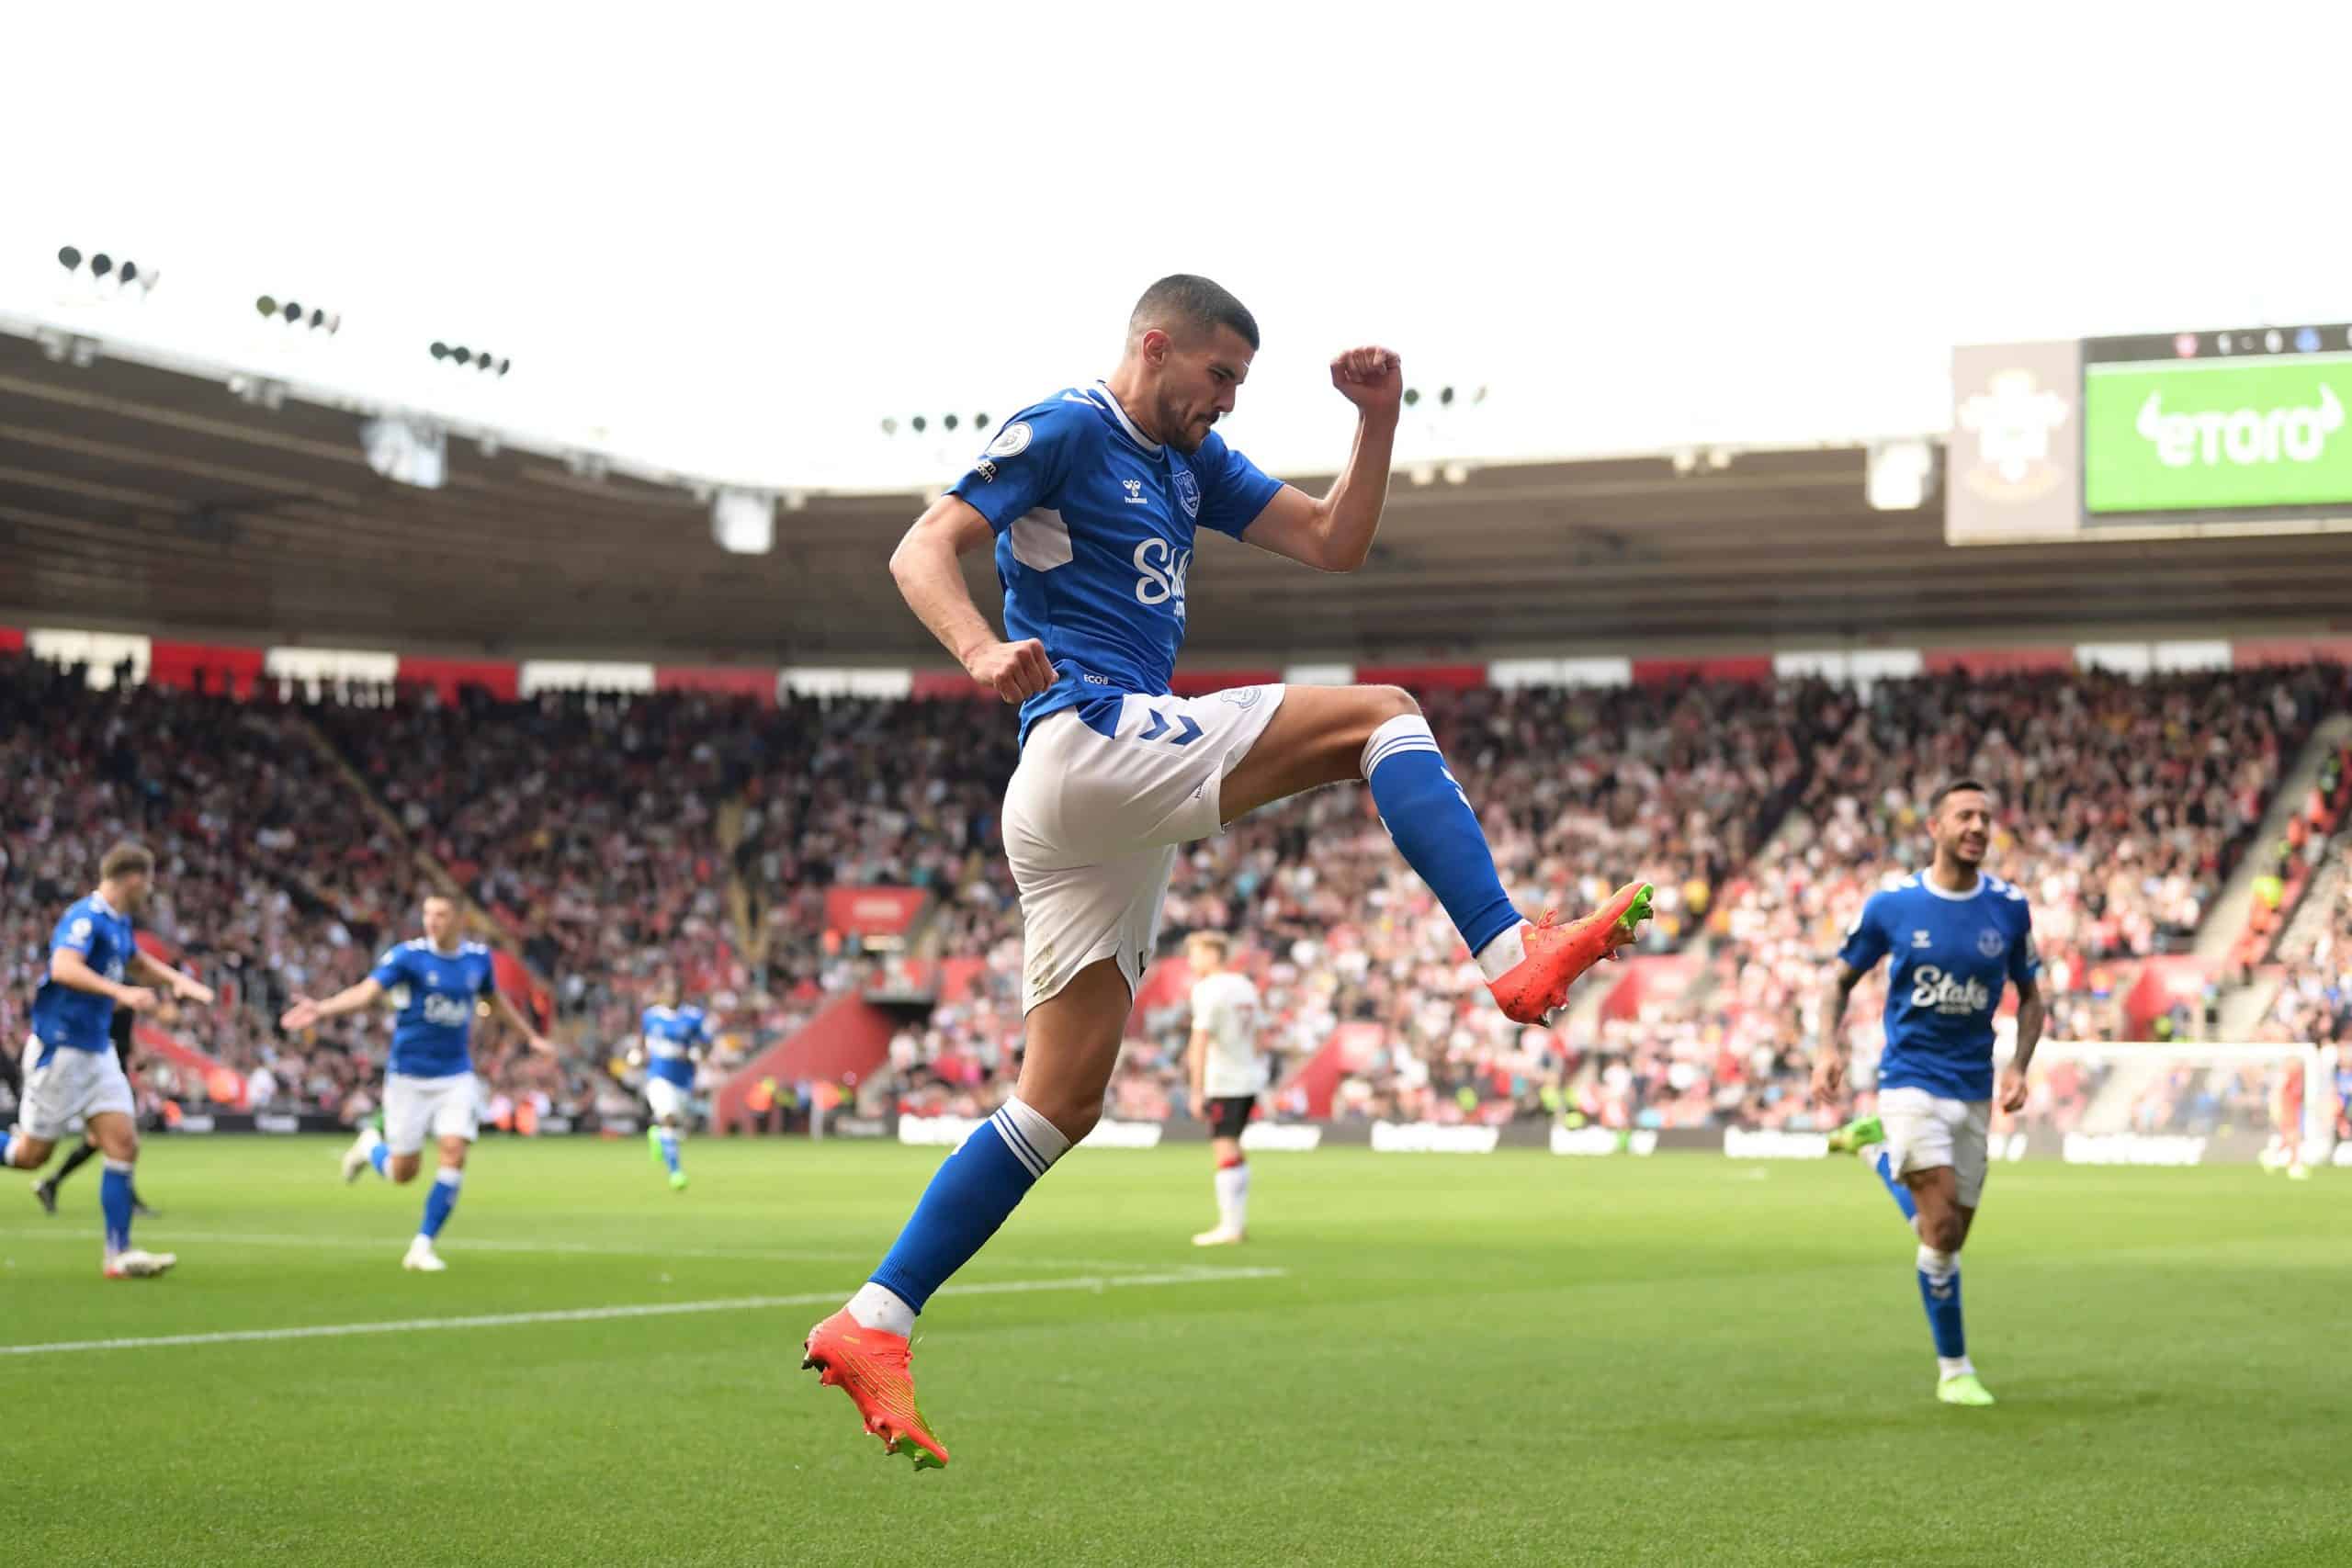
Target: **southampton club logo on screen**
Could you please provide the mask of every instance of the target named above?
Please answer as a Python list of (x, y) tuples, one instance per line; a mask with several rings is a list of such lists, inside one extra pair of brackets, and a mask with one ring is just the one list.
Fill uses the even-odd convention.
[(1962, 472), (1963, 482), (1990, 500), (2024, 501), (2045, 495), (2064, 482), (2064, 475), (2053, 457), (2054, 437), (2069, 421), (2071, 411), (2068, 397), (2043, 385), (2031, 369), (1997, 370), (1987, 378), (1983, 389), (1962, 400), (1956, 412), (1959, 429), (1973, 439), (1974, 459)]

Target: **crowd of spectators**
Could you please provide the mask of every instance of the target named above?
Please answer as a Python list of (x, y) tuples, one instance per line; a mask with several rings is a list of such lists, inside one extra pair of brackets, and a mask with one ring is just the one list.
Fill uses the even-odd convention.
[[(934, 893), (924, 950), (962, 961), (962, 980), (894, 1041), (887, 1066), (854, 1089), (866, 1110), (983, 1111), (1007, 1091), (1019, 1059), (1021, 944), (1017, 901), (997, 840), (996, 804), (1018, 758), (1011, 717), (995, 703), (790, 699), (778, 705), (698, 693), (446, 697), (428, 688), (337, 701), (87, 688), (80, 675), (17, 660), (0, 666), (8, 787), (0, 818), (0, 1024), (18, 1032), (48, 926), (113, 836), (146, 838), (164, 868), (149, 927), (222, 984), (224, 1002), (178, 1022), (183, 1037), (293, 1102), (346, 1105), (381, 1059), (381, 1020), (332, 1026), (314, 1042), (280, 1039), (273, 1021), (288, 997), (348, 984), (383, 943), (411, 930), (427, 851), (541, 982), (566, 1058), (543, 1066), (487, 1041), (492, 1087), (560, 1112), (616, 1104), (608, 1072), (654, 979), (671, 972), (720, 1019), (731, 1056), (785, 1038), (829, 998), (865, 986), (875, 959), (832, 928), (827, 889), (882, 882)], [(1990, 864), (2032, 899), (2055, 1038), (2117, 1038), (2133, 960), (2187, 945), (2314, 721), (2346, 704), (2344, 671), (2314, 667), (2126, 679), (2087, 671), (1886, 680), (1860, 690), (1811, 680), (1428, 692), (1422, 704), (1521, 908), (1577, 913), (1636, 874), (1658, 887), (1637, 957), (1682, 956), (1634, 1016), (1523, 1029), (1500, 1017), (1443, 912), (1395, 852), (1362, 785), (1338, 785), (1256, 815), (1179, 854), (1161, 925), (1164, 953), (1193, 928), (1230, 931), (1263, 990), (1270, 1049), (1294, 1067), (1350, 1024), (1365, 1042), (1335, 1091), (1338, 1114), (1458, 1121), (1555, 1114), (1619, 1126), (1809, 1125), (1804, 1048), (1828, 957), (1868, 892), (1925, 862), (1924, 807), (1936, 784), (1966, 773), (1984, 780), (2002, 807)], [(1110, 1107), (1119, 1116), (1182, 1114), (1182, 989), (1138, 1009)], [(2344, 1027), (2343, 985), (2304, 983), (2346, 950), (2331, 934), (2290, 991)], [(2100, 1072), (2049, 1073), (2037, 1114), (2078, 1118)], [(1875, 1058), (1881, 989), (1866, 982), (1845, 1019), (1860, 1061)]]
[[(287, 708), (268, 697), (250, 703), (122, 682), (93, 692), (83, 670), (0, 657), (0, 1024), (11, 1045), (27, 1035), (31, 998), (46, 971), (49, 937), (64, 908), (93, 886), (96, 863), (111, 841), (137, 837), (157, 853), (155, 893), (139, 924), (207, 978), (220, 994), (216, 1007), (181, 1009), (170, 1026), (185, 1041), (243, 1075), (266, 1066), (265, 1085), (282, 1104), (334, 1108), (371, 1081), (360, 1044), (366, 1024), (338, 1020), (310, 1042), (280, 1039), (275, 1020), (296, 993), (329, 994), (366, 974), (379, 945), (399, 933), (422, 884), (402, 847), (337, 780), (330, 762)], [(199, 1099), (212, 1088), (164, 1058), (149, 1057), (150, 1095)]]
[[(1816, 1119), (1805, 1091), (1806, 1055), (1830, 959), (1871, 891), (1928, 864), (1927, 805), (1940, 783), (1973, 776), (1993, 789), (1999, 815), (1987, 868), (2020, 887), (2031, 903), (2050, 1012), (2047, 1038), (2089, 1042), (2124, 1038), (2132, 959), (2186, 950), (2228, 873), (2250, 842), (2282, 773), (2323, 716), (2348, 705), (2344, 671), (2327, 666), (2295, 669), (2188, 672), (2136, 681), (2098, 671), (1934, 676), (1874, 683), (1851, 727), (1814, 758), (1801, 805), (1714, 911), (1709, 964), (1694, 987), (1605, 1032), (1603, 1074), (1615, 1094), (1603, 1115), (1676, 1126), (1712, 1117), (1757, 1125), (1804, 1125)], [(1881, 1049), (1884, 966), (1858, 987), (1843, 1021), (1849, 1042), (1865, 1068)]]

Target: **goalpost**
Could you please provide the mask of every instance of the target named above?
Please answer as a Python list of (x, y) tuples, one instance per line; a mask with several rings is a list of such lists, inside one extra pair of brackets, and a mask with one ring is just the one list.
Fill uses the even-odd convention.
[[(2097, 1043), (2045, 1041), (2037, 1049), (2030, 1073), (2039, 1107), (2058, 1068), (2077, 1068), (2071, 1104), (2047, 1107), (2073, 1135), (2098, 1136), (2130, 1134), (2253, 1140), (2264, 1150), (2292, 1145), (2305, 1166), (2327, 1163), (2338, 1118), (2335, 1077), (2338, 1050), (2308, 1043), (2175, 1042), (2171, 1043)], [(2004, 1029), (1996, 1055), (2004, 1066), (2014, 1054), (2011, 1032)], [(2281, 1112), (2297, 1112), (2294, 1125), (2279, 1125)]]

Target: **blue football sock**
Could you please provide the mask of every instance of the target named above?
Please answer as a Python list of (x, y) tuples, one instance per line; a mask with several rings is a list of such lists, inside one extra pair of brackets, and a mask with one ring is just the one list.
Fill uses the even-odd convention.
[(1937, 1351), (1939, 1358), (1957, 1359), (1966, 1356), (1958, 1254), (1938, 1252), (1922, 1244), (1917, 1254), (1918, 1285)]
[(389, 1167), (390, 1155), (388, 1145), (379, 1138), (370, 1147), (369, 1161), (379, 1176), (389, 1178)]
[(0, 1131), (0, 1168), (12, 1168), (11, 1147), (16, 1131), (12, 1128), (6, 1131)]
[(427, 1192), (419, 1235), (428, 1239), (435, 1238), (454, 1210), (462, 1180), (462, 1170), (443, 1167)]
[(1016, 1099), (1009, 1100), (941, 1166), (898, 1238), (870, 1280), (920, 1313), (932, 1294), (992, 1236), (1035, 1183), (1069, 1145), (1067, 1141), (1043, 1116)]
[(1476, 815), (1444, 762), (1426, 719), (1416, 714), (1392, 718), (1376, 728), (1363, 752), (1363, 769), (1381, 819), (1406, 861), (1432, 890), (1474, 954), (1522, 920), (1499, 882), (1489, 847)]
[(661, 1151), (669, 1171), (673, 1174), (677, 1174), (681, 1168), (679, 1138), (673, 1130), (664, 1127), (660, 1132), (659, 1140)]
[(1885, 1186), (1907, 1223), (1917, 1223), (1917, 1205), (1912, 1194), (1893, 1170), (1890, 1152), (1883, 1148), (1871, 1162), (1871, 1167)]
[(130, 1164), (107, 1157), (104, 1164), (100, 1190), (106, 1234), (105, 1249), (109, 1257), (129, 1248), (133, 1211), (133, 1190)]

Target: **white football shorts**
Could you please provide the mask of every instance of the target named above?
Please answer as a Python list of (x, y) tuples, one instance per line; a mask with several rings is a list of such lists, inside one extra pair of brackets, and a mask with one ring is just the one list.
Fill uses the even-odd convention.
[(1876, 1110), (1885, 1132), (1891, 1167), (1897, 1175), (1950, 1165), (1956, 1174), (1959, 1205), (1972, 1209), (1979, 1207), (1987, 1171), (1991, 1101), (1968, 1101), (1934, 1096), (1921, 1088), (1897, 1088), (1880, 1090)]
[(46, 1066), (36, 1066), (45, 1046), (37, 1037), (28, 1037), (22, 1059), (24, 1085), (17, 1114), (18, 1124), (29, 1137), (51, 1144), (63, 1138), (75, 1122), (107, 1113), (135, 1116), (133, 1091), (111, 1046), (94, 1052), (59, 1047)]
[(428, 1136), (435, 1140), (455, 1136), (470, 1142), (477, 1138), (479, 1100), (474, 1074), (467, 1073), (437, 1077), (422, 1077), (391, 1073), (386, 1076), (383, 1105), (386, 1141), (393, 1156), (414, 1156), (422, 1151)]
[(1240, 687), (1197, 697), (1124, 695), (1113, 733), (1103, 734), (1069, 708), (1048, 716), (1033, 727), (1005, 795), (1002, 835), (1021, 898), (1024, 947), (1023, 1011), (1057, 994), (1080, 969), (1105, 957), (1114, 957), (1132, 988), (1139, 984), (1156, 942), (1159, 912), (1178, 845), (1213, 836), (1220, 829), (1222, 781), (1247, 755), (1283, 702), (1283, 684)]
[(649, 1077), (644, 1085), (645, 1096), (650, 1114), (657, 1122), (675, 1117), (683, 1121), (690, 1117), (691, 1090), (666, 1078)]

